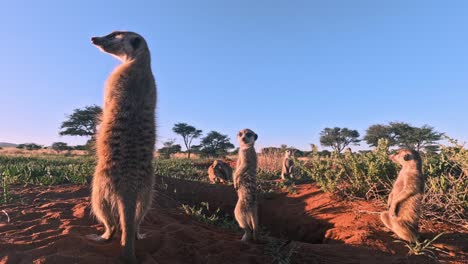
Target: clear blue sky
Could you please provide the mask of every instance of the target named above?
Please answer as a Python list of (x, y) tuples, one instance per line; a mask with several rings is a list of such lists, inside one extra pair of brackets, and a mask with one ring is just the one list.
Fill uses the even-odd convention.
[(1, 49), (0, 76), (0, 141), (17, 143), (34, 142), (48, 145), (56, 141), (64, 141), (72, 144), (83, 143), (85, 139), (57, 136), (60, 124), (73, 109), (93, 104), (102, 105), (103, 85), (108, 75), (118, 63), (114, 58), (101, 52), (90, 43), (90, 36), (106, 34), (114, 30), (131, 30), (141, 34), (148, 40), (152, 54), (153, 71), (158, 85), (158, 142), (176, 137), (170, 130), (175, 122), (187, 122), (206, 132), (216, 130), (229, 135), (234, 143), (236, 132), (245, 126), (259, 133), (258, 147), (285, 144), (309, 150), (309, 143), (319, 143), (319, 132), (329, 125), (356, 129), (363, 135), (369, 125), (394, 121), (408, 122), (417, 126), (428, 124), (462, 141), (468, 141), (468, 1), (203, 1), (59, 1), (1, 1), (0, 17)]

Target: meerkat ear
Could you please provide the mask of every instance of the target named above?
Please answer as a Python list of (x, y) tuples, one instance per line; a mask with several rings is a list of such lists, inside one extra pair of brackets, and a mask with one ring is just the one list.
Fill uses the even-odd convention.
[(254, 137), (256, 141), (258, 139), (258, 135), (254, 133)]
[(132, 45), (133, 49), (137, 49), (140, 45), (141, 43), (141, 39), (140, 37), (136, 37), (130, 41), (131, 45)]
[(404, 160), (407, 161), (412, 160), (413, 159), (413, 155), (409, 154), (407, 154), (404, 156)]

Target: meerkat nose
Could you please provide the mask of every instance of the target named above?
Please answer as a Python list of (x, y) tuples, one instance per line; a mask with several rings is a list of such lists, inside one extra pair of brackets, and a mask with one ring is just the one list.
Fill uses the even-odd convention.
[(91, 37), (91, 42), (94, 44), (96, 44), (96, 42), (98, 39), (98, 37)]

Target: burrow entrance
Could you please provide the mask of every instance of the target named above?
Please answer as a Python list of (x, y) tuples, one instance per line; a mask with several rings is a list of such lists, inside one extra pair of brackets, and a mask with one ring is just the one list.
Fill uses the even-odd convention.
[[(270, 193), (266, 195), (259, 194), (259, 220), (262, 230), (267, 234), (271, 236), (283, 239), (292, 240), (315, 244), (320, 244), (324, 242), (325, 235), (328, 229), (333, 228), (333, 225), (325, 221), (316, 219), (309, 215), (304, 211), (305, 205), (301, 200), (288, 197), (285, 193)], [(199, 206), (203, 203), (209, 203), (210, 212), (219, 209), (219, 213), (232, 220), (235, 206), (237, 200), (237, 196), (232, 186), (222, 185), (216, 185), (200, 182), (183, 180), (163, 177), (159, 177), (158, 182), (163, 188), (164, 192), (183, 204), (187, 204), (191, 206)]]

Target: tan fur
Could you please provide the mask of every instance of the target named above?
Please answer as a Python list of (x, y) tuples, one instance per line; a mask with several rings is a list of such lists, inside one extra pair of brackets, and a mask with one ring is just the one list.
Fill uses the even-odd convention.
[(235, 189), (238, 195), (238, 201), (234, 210), (235, 217), (240, 227), (245, 230), (241, 241), (257, 240), (258, 221), (257, 204), (257, 186), (256, 182), (257, 162), (257, 155), (254, 146), (255, 141), (258, 137), (251, 129), (244, 129), (238, 132), (237, 138), (240, 145), (236, 169), (235, 171), (233, 180)]
[(101, 125), (96, 139), (97, 157), (97, 163), (92, 183), (91, 206), (95, 216), (105, 227), (105, 232), (100, 236), (89, 234), (88, 238), (97, 241), (106, 241), (111, 239), (119, 225), (122, 232), (121, 241), (123, 258), (128, 263), (137, 263), (134, 251), (134, 239), (145, 237), (139, 233), (139, 226), (151, 205), (154, 180), (152, 163), (155, 140), (155, 119), (156, 87), (150, 64), (150, 54), (145, 40), (140, 35), (130, 32), (114, 32), (106, 36), (92, 38), (92, 42), (103, 51), (119, 58), (122, 62), (111, 74), (106, 83), (103, 113)]
[(402, 239), (412, 243), (416, 242), (418, 238), (419, 220), (419, 216), (421, 208), (421, 202), (424, 190), (424, 177), (422, 173), (422, 162), (419, 153), (413, 150), (405, 149), (401, 149), (394, 155), (389, 156), (391, 160), (403, 166), (391, 191), (388, 201), (389, 211), (381, 213), (381, 219), (387, 228), (391, 229), (396, 235)]
[(293, 150), (286, 150), (285, 153), (285, 155), (283, 159), (282, 166), (281, 178), (284, 180), (287, 177), (294, 178), (294, 171), (295, 167), (294, 163), (293, 158), (294, 153)]
[(214, 184), (220, 182), (222, 183), (226, 183), (232, 179), (232, 173), (233, 173), (232, 169), (229, 164), (226, 163), (220, 160), (215, 160), (212, 165), (208, 168), (208, 175), (210, 182)]

